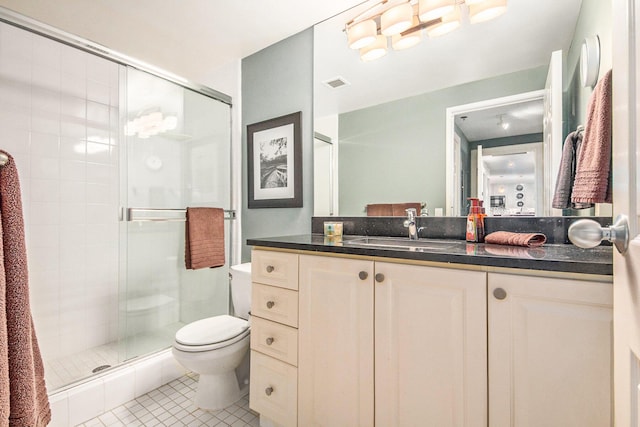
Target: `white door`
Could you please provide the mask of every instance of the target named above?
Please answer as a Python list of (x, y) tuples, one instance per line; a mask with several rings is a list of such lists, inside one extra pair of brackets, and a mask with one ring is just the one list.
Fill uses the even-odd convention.
[(637, 187), (639, 156), (637, 152), (640, 130), (638, 126), (640, 122), (640, 93), (637, 62), (640, 58), (640, 30), (636, 29), (640, 21), (640, 0), (614, 0), (613, 5), (613, 102), (613, 162), (614, 216), (622, 214), (628, 215), (631, 241), (629, 249), (624, 256), (614, 250), (614, 382), (616, 427), (639, 426), (640, 386), (640, 237), (638, 233), (639, 213)]
[[(544, 188), (550, 189), (554, 189), (559, 168), (563, 141), (562, 135), (563, 131), (563, 112), (562, 99), (563, 95), (562, 82), (563, 78), (562, 73), (562, 51), (554, 51), (552, 54), (547, 78), (545, 87), (543, 127), (545, 167), (544, 176)], [(553, 197), (553, 191), (549, 191), (545, 194), (544, 205), (544, 215), (561, 215), (561, 210), (551, 209), (551, 204)]]
[(485, 170), (485, 166), (483, 158), (483, 149), (482, 145), (478, 145), (477, 148), (477, 192), (475, 196), (481, 200), (484, 200), (484, 194)]

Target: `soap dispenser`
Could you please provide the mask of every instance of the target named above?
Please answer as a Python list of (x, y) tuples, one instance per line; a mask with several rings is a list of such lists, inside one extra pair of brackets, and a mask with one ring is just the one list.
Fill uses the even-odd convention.
[(469, 212), (467, 217), (466, 234), (466, 242), (482, 242), (484, 239), (484, 217), (482, 203), (478, 198), (468, 198), (470, 202)]

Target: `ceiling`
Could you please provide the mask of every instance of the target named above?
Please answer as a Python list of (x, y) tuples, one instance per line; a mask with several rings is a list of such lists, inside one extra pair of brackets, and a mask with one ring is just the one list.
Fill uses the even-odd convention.
[[(386, 56), (371, 62), (360, 61), (358, 52), (348, 48), (343, 30), (344, 24), (366, 7), (361, 5), (316, 26), (314, 51), (315, 87), (315, 116), (320, 117), (341, 113), (479, 80), (519, 71), (548, 66), (553, 50), (569, 51), (583, 0), (513, 0), (508, 3), (507, 12), (493, 21), (471, 25), (463, 12), (463, 26), (453, 32), (434, 39), (424, 38), (418, 46), (401, 51), (390, 50)], [(532, 121), (512, 120), (510, 130), (496, 135), (498, 116), (504, 114), (516, 117), (534, 112), (531, 105), (513, 106), (506, 109), (472, 113), (462, 126), (467, 138), (472, 141), (498, 137), (542, 132), (542, 105), (535, 106), (535, 120), (540, 127), (522, 129), (518, 126)], [(323, 83), (338, 77), (349, 83), (334, 90)]]
[(100, 44), (110, 49), (156, 66), (198, 83), (206, 83), (207, 76), (213, 71), (231, 62), (245, 57), (363, 2), (363, 0), (325, 0), (319, 1), (281, 0), (100, 0), (0, 0), (1, 6), (62, 30)]

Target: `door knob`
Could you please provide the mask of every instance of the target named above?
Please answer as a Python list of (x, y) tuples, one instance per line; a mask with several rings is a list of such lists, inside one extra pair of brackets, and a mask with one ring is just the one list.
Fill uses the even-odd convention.
[(275, 269), (275, 267), (271, 265), (269, 265), (266, 267), (266, 271), (269, 273), (273, 272)]
[(266, 344), (270, 346), (273, 344), (274, 340), (274, 338), (272, 337), (270, 337), (266, 339)]
[(619, 253), (624, 254), (628, 247), (629, 236), (628, 221), (626, 215), (619, 215), (613, 225), (607, 227), (603, 227), (595, 221), (590, 219), (583, 219), (573, 222), (568, 230), (568, 236), (570, 241), (575, 245), (582, 248), (591, 248), (599, 245), (601, 241), (605, 240), (614, 244)]
[(365, 271), (360, 271), (358, 277), (362, 280), (366, 280), (368, 277), (368, 273)]
[(375, 280), (379, 283), (383, 282), (385, 280), (385, 276), (381, 273), (377, 273), (375, 276)]
[(275, 303), (274, 301), (268, 301), (266, 304), (267, 308), (270, 309), (274, 307)]

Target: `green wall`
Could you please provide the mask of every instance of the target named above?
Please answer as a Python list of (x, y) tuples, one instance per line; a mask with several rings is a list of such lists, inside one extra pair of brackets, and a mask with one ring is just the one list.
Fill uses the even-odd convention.
[[(310, 232), (313, 212), (313, 40), (313, 30), (311, 28), (270, 46), (242, 60), (242, 216), (242, 262), (250, 261), (250, 248), (246, 244), (246, 239), (284, 235), (305, 234)], [(292, 113), (302, 111), (303, 201), (303, 208), (276, 208), (248, 209), (246, 126), (251, 124)]]
[(531, 91), (544, 89), (547, 71), (545, 66), (419, 95), (339, 115), (339, 215), (364, 215), (364, 207), (370, 203), (411, 202), (426, 202), (430, 213), (435, 208), (445, 208), (445, 131), (446, 109), (454, 106)]

